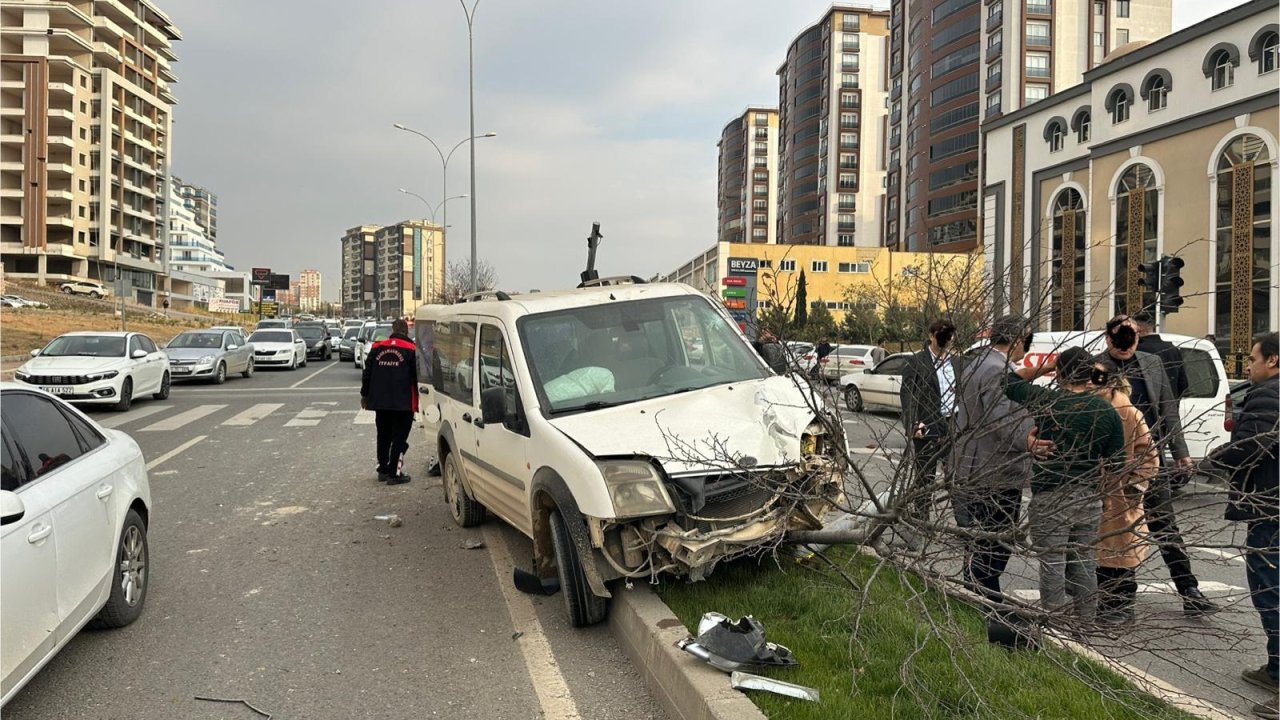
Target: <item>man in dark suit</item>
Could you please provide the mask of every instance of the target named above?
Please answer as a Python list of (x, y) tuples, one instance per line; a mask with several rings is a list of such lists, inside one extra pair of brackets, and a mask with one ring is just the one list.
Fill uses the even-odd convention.
[[(1144, 503), (1150, 535), (1159, 547), (1174, 584), (1183, 601), (1185, 616), (1202, 616), (1218, 610), (1199, 589), (1176, 517), (1173, 502), (1172, 474), (1191, 472), (1194, 468), (1185, 440), (1179, 412), (1179, 402), (1170, 385), (1165, 367), (1159, 357), (1138, 350), (1138, 326), (1130, 317), (1121, 315), (1106, 323), (1107, 350), (1094, 358), (1095, 363), (1122, 372), (1131, 386), (1130, 399), (1133, 405), (1142, 412), (1160, 456), (1161, 471), (1145, 493)], [(1165, 464), (1165, 447), (1172, 455), (1176, 467), (1171, 470)]]
[(1142, 352), (1157, 356), (1161, 361), (1174, 394), (1179, 399), (1184, 395), (1188, 387), (1188, 379), (1184, 368), (1182, 352), (1175, 346), (1155, 333), (1154, 317), (1146, 310), (1133, 315), (1133, 320), (1137, 326), (1139, 337), (1137, 349)]
[(912, 495), (912, 512), (917, 520), (928, 521), (933, 492), (924, 490), (935, 482), (938, 463), (948, 455), (952, 418), (956, 409), (956, 392), (960, 366), (949, 352), (955, 337), (955, 326), (947, 320), (937, 320), (930, 326), (927, 347), (911, 356), (904, 369), (900, 389), (904, 429), (911, 442), (913, 475), (907, 486)]

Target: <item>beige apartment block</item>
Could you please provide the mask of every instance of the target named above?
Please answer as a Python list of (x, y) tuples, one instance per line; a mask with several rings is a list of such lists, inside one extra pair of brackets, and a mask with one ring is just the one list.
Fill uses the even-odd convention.
[(718, 174), (718, 234), (721, 242), (776, 243), (778, 112), (775, 107), (751, 106), (725, 126), (717, 146), (719, 151)]
[(1121, 47), (1085, 75), (1083, 83), (984, 124), (983, 245), (989, 269), (1007, 279), (1004, 307), (1029, 314), (1046, 330), (1098, 329), (1113, 315), (1154, 308), (1158, 297), (1140, 284), (1139, 266), (1167, 255), (1181, 258), (1184, 306), (1158, 320), (1163, 331), (1199, 337), (1212, 334), (1232, 374), (1242, 372), (1236, 361), (1248, 352), (1252, 334), (1276, 329), (1280, 315), (1280, 258), (1273, 212), (1280, 204), (1280, 144), (1280, 27), (1277, 23), (1278, 0), (1252, 0), (1150, 44)]
[(171, 46), (182, 35), (151, 0), (0, 0), (0, 250), (5, 276), (48, 282), (80, 278), (116, 283), (116, 290), (144, 304), (158, 304), (163, 291), (165, 216), (174, 96), (169, 85), (178, 81), (170, 66), (177, 58)]
[(815, 24), (803, 30), (789, 46), (785, 61), (778, 70), (779, 91), (777, 243), (873, 247), (881, 245), (885, 165), (888, 28), (889, 12), (868, 7), (836, 3)]
[(313, 269), (305, 269), (300, 273), (297, 285), (298, 297), (298, 305), (302, 311), (316, 311), (322, 308), (322, 277), (320, 271)]
[(425, 220), (405, 220), (398, 223), (380, 228), (375, 234), (375, 265), (374, 269), (377, 305), (381, 317), (412, 317), (418, 306), (438, 301), (444, 290), (445, 270), (444, 232), (442, 226)]

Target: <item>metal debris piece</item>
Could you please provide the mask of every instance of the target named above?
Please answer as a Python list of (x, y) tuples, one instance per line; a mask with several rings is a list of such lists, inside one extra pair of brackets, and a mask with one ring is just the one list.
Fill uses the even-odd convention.
[(399, 527), (403, 524), (402, 520), (398, 514), (390, 513), (392, 514), (383, 514), (374, 516), (373, 520), (386, 521), (390, 527)]
[(481, 540), (472, 538), (463, 541), (462, 546), (465, 549), (476, 549), (485, 548), (485, 543)]
[(751, 616), (746, 616), (736, 622), (719, 613), (708, 612), (700, 619), (697, 638), (686, 638), (676, 643), (677, 647), (724, 672), (732, 672), (746, 668), (775, 667), (792, 667), (799, 664), (788, 648), (765, 640), (765, 628)]
[(748, 673), (735, 671), (731, 673), (731, 687), (740, 690), (759, 690), (809, 701), (816, 702), (820, 701), (820, 693), (818, 689), (804, 686)]
[(203, 696), (194, 696), (195, 700), (223, 703), (236, 704), (241, 704), (261, 716), (271, 720), (272, 714), (268, 712), (264, 711), (245, 700), (241, 699), (227, 699)]

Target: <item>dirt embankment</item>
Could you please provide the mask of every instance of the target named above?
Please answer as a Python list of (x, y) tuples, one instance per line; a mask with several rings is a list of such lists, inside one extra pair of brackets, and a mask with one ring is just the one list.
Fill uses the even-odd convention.
[[(26, 356), (33, 349), (41, 348), (57, 335), (72, 331), (118, 331), (122, 329), (120, 317), (110, 314), (87, 313), (69, 310), (49, 309), (44, 310), (0, 308), (0, 356)], [(127, 330), (147, 334), (157, 343), (165, 343), (175, 335), (185, 330), (215, 325), (213, 320), (202, 322), (190, 320), (167, 320), (151, 318), (127, 319)], [(3, 369), (11, 369), (18, 363), (6, 362)]]

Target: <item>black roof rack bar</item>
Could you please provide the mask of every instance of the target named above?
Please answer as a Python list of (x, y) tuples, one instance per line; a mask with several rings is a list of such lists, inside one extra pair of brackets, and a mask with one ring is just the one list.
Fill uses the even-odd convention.
[(576, 287), (580, 289), (585, 288), (627, 284), (648, 284), (644, 278), (633, 275), (628, 276), (615, 276), (600, 278), (584, 281)]
[(501, 301), (506, 301), (511, 299), (510, 295), (505, 292), (498, 290), (486, 290), (468, 294), (459, 299), (458, 303), (475, 302), (488, 298), (492, 298)]

